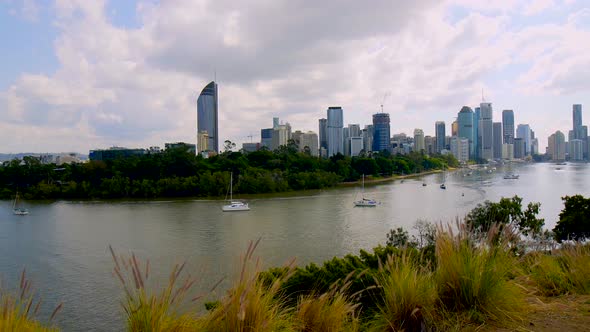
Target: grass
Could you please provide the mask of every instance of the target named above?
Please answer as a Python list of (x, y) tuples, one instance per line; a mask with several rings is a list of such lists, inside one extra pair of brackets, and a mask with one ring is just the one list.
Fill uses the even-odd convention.
[(379, 312), (373, 321), (371, 329), (377, 331), (422, 331), (424, 326), (431, 322), (431, 315), (436, 297), (435, 286), (431, 272), (424, 267), (417, 266), (414, 261), (406, 253), (396, 259), (389, 255), (387, 262), (380, 269), (375, 281), (382, 291), (382, 299), (377, 299), (381, 302), (379, 306)]
[(351, 278), (355, 277), (355, 272), (350, 272), (339, 287), (339, 283), (334, 283), (328, 292), (320, 295), (312, 294), (300, 297), (294, 317), (296, 330), (301, 331), (324, 331), (328, 332), (345, 331), (353, 332), (359, 330), (359, 321), (356, 312), (359, 305), (353, 303), (347, 292), (351, 284)]
[[(19, 287), (17, 295), (3, 292), (0, 292), (0, 331), (17, 331), (30, 332), (37, 331), (41, 332), (50, 331), (58, 331), (58, 328), (47, 327), (42, 324), (35, 318), (37, 315), (42, 303), (41, 299), (37, 299), (31, 288), (31, 282), (27, 279), (25, 270), (22, 270)], [(54, 310), (51, 316), (50, 321), (51, 323), (62, 307), (60, 303)]]
[(438, 303), (441, 310), (446, 316), (467, 323), (481, 324), (489, 320), (496, 321), (516, 322), (521, 320), (524, 309), (524, 296), (520, 287), (509, 279), (516, 264), (516, 260), (507, 247), (502, 243), (496, 243), (498, 238), (497, 233), (488, 235), (489, 243), (474, 242), (469, 232), (460, 228), (459, 233), (455, 236), (449, 227), (448, 232), (440, 232), (436, 240), (436, 248), (437, 268), (435, 274), (435, 281), (437, 285)]

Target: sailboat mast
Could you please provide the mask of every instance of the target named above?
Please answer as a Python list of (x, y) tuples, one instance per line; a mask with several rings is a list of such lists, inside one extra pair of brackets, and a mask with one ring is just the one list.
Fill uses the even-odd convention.
[(233, 172), (231, 172), (230, 175), (230, 202), (233, 201)]

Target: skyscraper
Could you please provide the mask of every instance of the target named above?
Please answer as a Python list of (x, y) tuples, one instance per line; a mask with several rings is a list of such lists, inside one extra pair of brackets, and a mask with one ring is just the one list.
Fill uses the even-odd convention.
[(439, 153), (446, 148), (445, 139), (445, 122), (443, 121), (436, 121), (435, 126), (436, 147), (436, 153)]
[(494, 122), (493, 125), (493, 155), (494, 159), (501, 159), (502, 157), (502, 123), (500, 122)]
[(524, 142), (525, 146), (525, 156), (531, 154), (531, 130), (529, 125), (527, 124), (520, 124), (517, 126), (516, 137), (518, 138), (522, 138)]
[(481, 116), (481, 108), (479, 107), (475, 107), (474, 110), (473, 126), (474, 130), (474, 134), (473, 138), (474, 142), (475, 160), (481, 158), (481, 148), (480, 131), (479, 124)]
[(327, 111), (327, 127), (326, 131), (327, 139), (327, 147), (328, 157), (335, 155), (339, 153), (344, 154), (343, 133), (343, 111), (341, 107), (329, 107)]
[(320, 119), (319, 120), (319, 147), (322, 148), (327, 149), (327, 120), (328, 119), (322, 118)]
[(273, 128), (267, 128), (265, 129), (261, 129), (261, 146), (271, 149), (272, 145), (272, 140)]
[(459, 112), (457, 117), (458, 127), (458, 137), (467, 138), (469, 142), (469, 159), (475, 159), (474, 129), (474, 114), (471, 108), (467, 106), (463, 106)]
[(572, 112), (573, 118), (573, 128), (575, 137), (573, 138), (578, 139), (580, 137), (576, 137), (578, 128), (582, 127), (582, 105), (580, 104), (575, 104), (574, 103)]
[(478, 132), (478, 139), (481, 149), (480, 158), (484, 159), (489, 160), (493, 158), (493, 118), (492, 103), (482, 102), (480, 105), (480, 116)]
[(513, 110), (503, 110), (502, 114), (503, 134), (503, 143), (508, 144), (513, 144), (514, 137), (514, 114)]
[(422, 129), (415, 128), (414, 133), (414, 151), (419, 152), (425, 150), (425, 146), (424, 133)]
[[(201, 134), (208, 134), (208, 140), (207, 149), (211, 151), (219, 152), (219, 148), (218, 141), (219, 143), (218, 130), (218, 93), (217, 84), (213, 81), (204, 87), (199, 96), (197, 102), (197, 132)], [(198, 151), (204, 151), (200, 146)]]
[(450, 140), (450, 148), (452, 153), (458, 161), (463, 162), (467, 162), (469, 157), (469, 139), (456, 136), (452, 136)]
[(364, 129), (362, 130), (363, 144), (363, 149), (367, 152), (371, 152), (372, 150), (373, 144), (374, 132), (373, 125), (366, 125)]
[(452, 122), (451, 129), (451, 136), (458, 136), (459, 125), (458, 120), (456, 120)]
[(390, 119), (388, 113), (378, 113), (373, 115), (373, 134), (374, 132), (373, 141), (373, 146), (372, 151), (382, 152), (383, 150), (390, 151)]
[(561, 161), (565, 160), (565, 135), (561, 131), (557, 131), (549, 137), (548, 140), (548, 153), (552, 160), (557, 161)]

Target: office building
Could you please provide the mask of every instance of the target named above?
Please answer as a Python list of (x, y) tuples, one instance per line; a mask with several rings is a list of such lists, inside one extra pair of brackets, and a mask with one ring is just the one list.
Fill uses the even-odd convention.
[(373, 140), (373, 146), (372, 151), (382, 152), (383, 151), (390, 151), (390, 119), (388, 113), (378, 113), (373, 115), (373, 133), (374, 131)]
[(349, 138), (350, 142), (349, 144), (350, 150), (349, 154), (353, 157), (359, 155), (364, 148), (363, 142), (363, 138), (359, 136), (360, 137), (351, 137)]
[(459, 125), (458, 120), (456, 120), (452, 122), (451, 129), (451, 136), (458, 136)]
[(524, 159), (526, 155), (526, 153), (525, 142), (523, 138), (520, 138), (516, 137), (518, 138), (514, 138), (513, 151), (513, 157), (516, 159)]
[(503, 110), (502, 114), (503, 134), (503, 143), (508, 144), (513, 144), (513, 142), (515, 135), (514, 118), (514, 114), (513, 110)]
[(283, 125), (279, 125), (275, 128), (273, 128), (272, 137), (271, 150), (275, 150), (279, 148), (280, 146), (287, 145), (289, 140), (291, 139), (291, 127), (289, 123), (287, 123)]
[(464, 163), (469, 160), (469, 139), (456, 136), (452, 136), (450, 140), (450, 148), (451, 152), (458, 161)]
[[(502, 144), (502, 159), (509, 160), (515, 159), (514, 158), (514, 144), (512, 143), (506, 143)], [(511, 138), (512, 141), (515, 141), (513, 140), (515, 139)]]
[(327, 148), (327, 119), (323, 118), (319, 119), (319, 144), (320, 148), (328, 149)]
[(254, 152), (260, 149), (261, 144), (259, 143), (242, 143), (242, 151), (245, 152)]
[(205, 152), (209, 150), (208, 143), (209, 145), (209, 138), (207, 132), (208, 131), (198, 132), (197, 141), (198, 153), (200, 153)]
[(548, 140), (548, 153), (551, 160), (556, 161), (564, 161), (566, 153), (565, 144), (565, 135), (561, 131), (557, 131), (549, 137)]
[(517, 127), (516, 133), (516, 137), (518, 138), (522, 138), (524, 140), (525, 144), (525, 155), (530, 155), (531, 153), (531, 130), (529, 125), (527, 124), (519, 124)]
[(458, 126), (458, 130), (457, 137), (467, 138), (469, 142), (469, 159), (475, 159), (474, 129), (474, 113), (471, 108), (467, 106), (463, 106), (459, 112), (457, 118)]
[(573, 161), (582, 161), (584, 157), (583, 149), (584, 143), (581, 139), (574, 139), (569, 142), (569, 159)]
[[(219, 152), (218, 138), (218, 91), (217, 84), (213, 81), (204, 87), (199, 96), (197, 102), (197, 133), (207, 133), (208, 139), (207, 150)], [(199, 151), (206, 151), (202, 148), (199, 148)]]
[(480, 116), (478, 132), (478, 143), (480, 146), (480, 158), (486, 160), (490, 160), (494, 158), (493, 149), (493, 118), (492, 103), (482, 102), (480, 105)]
[(443, 121), (436, 121), (435, 126), (436, 149), (436, 153), (440, 153), (443, 151), (442, 150), (446, 149), (445, 138), (446, 134), (445, 133), (445, 122)]
[(343, 128), (343, 111), (341, 107), (329, 107), (327, 111), (327, 128), (326, 132), (327, 138), (327, 152), (328, 158), (339, 153), (344, 155)]
[(424, 151), (425, 149), (424, 133), (422, 129), (415, 128), (414, 133), (414, 151), (419, 152)]
[(311, 131), (306, 132), (300, 135), (299, 145), (299, 150), (302, 152), (309, 152), (309, 154), (313, 156), (319, 156), (318, 136), (315, 132)]
[(372, 151), (374, 134), (373, 125), (366, 125), (364, 129), (362, 130), (363, 144), (363, 148), (367, 153)]
[(273, 117), (273, 129), (279, 128), (277, 127), (281, 124), (280, 123), (279, 117)]
[(474, 139), (474, 145), (475, 159), (480, 159), (481, 157), (481, 149), (480, 130), (480, 126), (479, 126), (481, 115), (481, 108), (479, 107), (475, 107), (474, 110), (473, 124), (474, 132), (473, 141)]
[(272, 142), (273, 128), (268, 128), (264, 129), (261, 129), (261, 147), (265, 147), (270, 150), (272, 149)]
[(494, 122), (493, 125), (493, 155), (494, 159), (501, 159), (502, 157), (502, 143), (503, 139), (502, 132), (502, 123), (500, 122)]
[(436, 138), (428, 135), (424, 137), (425, 144), (425, 148), (426, 154), (430, 155), (434, 155), (436, 152)]

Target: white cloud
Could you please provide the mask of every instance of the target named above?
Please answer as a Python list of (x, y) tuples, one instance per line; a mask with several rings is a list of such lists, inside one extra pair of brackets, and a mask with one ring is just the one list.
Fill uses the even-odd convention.
[[(270, 125), (272, 116), (279, 116), (293, 125), (294, 129), (317, 130), (317, 118), (324, 117), (327, 106), (343, 105), (346, 122), (368, 124), (386, 95), (385, 110), (392, 113), (392, 130), (409, 132), (420, 126), (429, 134), (435, 120), (451, 120), (463, 104), (472, 105), (479, 102), (482, 87), (491, 101), (507, 88), (531, 95), (551, 94), (562, 95), (583, 91), (590, 75), (587, 57), (589, 35), (579, 24), (584, 12), (573, 13), (564, 25), (541, 24), (512, 30), (511, 23), (527, 3), (520, 1), (418, 1), (378, 1), (368, 5), (355, 1), (329, 1), (311, 5), (306, 1), (192, 1), (140, 2), (137, 7), (141, 25), (136, 30), (115, 27), (106, 16), (105, 1), (57, 0), (54, 5), (60, 34), (53, 44), (60, 66), (53, 75), (23, 74), (6, 90), (0, 93), (0, 107), (9, 110), (0, 114), (0, 139), (7, 140), (17, 127), (25, 138), (7, 148), (17, 151), (34, 149), (49, 150), (48, 146), (73, 146), (80, 151), (113, 145), (141, 146), (162, 145), (164, 141), (194, 141), (196, 129), (196, 99), (201, 88), (217, 74), (220, 90), (220, 137), (244, 142), (246, 136)], [(546, 10), (550, 0), (528, 3), (529, 14)], [(467, 10), (467, 14), (453, 22), (447, 20), (448, 11), (458, 7)], [(519, 66), (521, 70), (499, 80), (493, 77), (511, 66)], [(543, 135), (545, 128), (536, 131)]]

